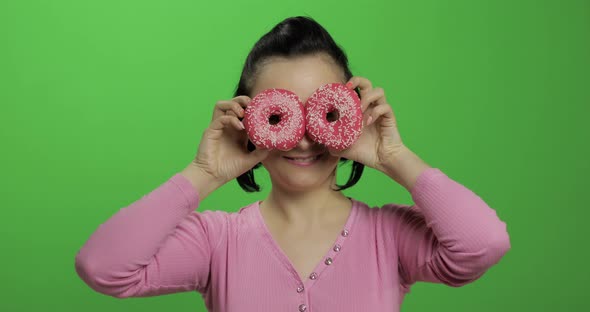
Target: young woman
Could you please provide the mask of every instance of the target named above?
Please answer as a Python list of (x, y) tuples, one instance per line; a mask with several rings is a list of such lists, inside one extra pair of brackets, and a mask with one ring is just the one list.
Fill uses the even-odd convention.
[[(398, 311), (405, 295), (416, 281), (440, 283), (456, 287), (475, 281), (511, 248), (506, 225), (484, 201), (470, 190), (424, 162), (404, 144), (396, 126), (396, 119), (382, 88), (374, 88), (369, 80), (351, 75), (346, 56), (323, 27), (309, 17), (293, 17), (282, 21), (256, 43), (246, 60), (235, 97), (216, 104), (211, 124), (204, 133), (195, 158), (186, 168), (140, 199), (119, 211), (97, 229), (76, 256), (76, 272), (93, 290), (118, 298), (152, 296), (188, 291), (201, 292), (209, 311)], [(307, 135), (290, 151), (255, 149), (248, 139), (241, 120), (251, 99), (265, 89), (280, 88), (294, 92), (303, 102), (321, 86), (333, 82), (343, 83), (360, 94), (363, 117), (362, 134), (351, 147), (342, 151), (334, 151), (312, 141)], [(373, 209), (361, 201), (344, 196), (340, 190), (353, 186), (359, 179), (365, 165), (378, 170), (406, 188), (416, 203), (411, 206), (392, 203)], [(208, 194), (236, 177), (245, 191), (258, 191), (253, 172), (261, 163), (269, 173), (273, 188), (267, 198), (253, 203), (234, 213), (219, 211), (194, 211)], [(353, 170), (346, 185), (336, 185), (335, 173), (339, 161), (352, 161)]]

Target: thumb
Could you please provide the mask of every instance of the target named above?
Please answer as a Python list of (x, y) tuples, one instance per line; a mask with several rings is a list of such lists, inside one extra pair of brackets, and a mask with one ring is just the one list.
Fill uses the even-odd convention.
[(256, 165), (256, 164), (265, 159), (268, 155), (270, 151), (271, 150), (267, 149), (256, 148), (254, 151), (250, 152), (246, 158), (248, 163), (252, 166)]

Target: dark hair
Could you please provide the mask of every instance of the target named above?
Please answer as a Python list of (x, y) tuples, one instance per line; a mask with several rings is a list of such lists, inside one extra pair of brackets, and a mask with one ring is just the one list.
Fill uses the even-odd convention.
[[(266, 60), (272, 57), (294, 57), (324, 53), (330, 56), (335, 63), (343, 70), (346, 81), (353, 76), (348, 66), (348, 60), (346, 54), (335, 42), (329, 33), (318, 23), (310, 17), (297, 16), (287, 18), (275, 26), (256, 42), (246, 59), (234, 97), (241, 95), (250, 95), (257, 72)], [(261, 162), (238, 177), (237, 181), (243, 190), (247, 192), (260, 192), (260, 186), (255, 182), (254, 169), (260, 168)], [(343, 185), (337, 185), (337, 191), (346, 189), (356, 184), (360, 178), (364, 169), (364, 165), (353, 160), (352, 169), (348, 181)], [(256, 148), (249, 140), (247, 147), (250, 152)], [(348, 163), (349, 159), (341, 158), (341, 162)], [(360, 95), (357, 87), (356, 93)]]

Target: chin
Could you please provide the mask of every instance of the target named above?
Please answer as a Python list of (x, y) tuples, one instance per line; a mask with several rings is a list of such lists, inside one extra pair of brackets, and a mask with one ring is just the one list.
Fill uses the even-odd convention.
[(331, 185), (334, 177), (334, 168), (321, 168), (325, 170), (309, 170), (311, 171), (303, 170), (286, 170), (282, 172), (277, 176), (272, 178), (283, 187), (295, 191), (301, 191), (312, 190), (324, 187), (327, 185)]

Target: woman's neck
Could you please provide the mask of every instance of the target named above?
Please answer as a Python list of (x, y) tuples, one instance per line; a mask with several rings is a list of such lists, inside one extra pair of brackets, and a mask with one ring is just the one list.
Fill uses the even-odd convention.
[(320, 187), (311, 188), (307, 190), (295, 191), (284, 188), (278, 185), (274, 185), (266, 200), (264, 200), (260, 207), (266, 215), (273, 218), (277, 218), (286, 225), (305, 225), (305, 227), (314, 227), (321, 226), (343, 215), (347, 215), (352, 205), (351, 201), (340, 191), (333, 191), (333, 180), (325, 183)]

